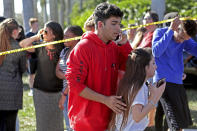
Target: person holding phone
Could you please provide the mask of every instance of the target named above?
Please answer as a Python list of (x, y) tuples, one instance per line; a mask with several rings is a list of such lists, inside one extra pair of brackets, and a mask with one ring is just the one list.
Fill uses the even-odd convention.
[(118, 69), (124, 69), (125, 65), (128, 55), (131, 50), (128, 40), (123, 38), (117, 45), (114, 41), (121, 31), (120, 25), (123, 12), (116, 6), (112, 4), (106, 3), (101, 3), (95, 8), (94, 12), (95, 32), (90, 31), (85, 33), (80, 41), (74, 48), (70, 54), (67, 64), (66, 78), (68, 82), (69, 92), (68, 110), (68, 114), (71, 126), (75, 131), (103, 131), (107, 130), (107, 129), (112, 111), (117, 112), (122, 112), (125, 108), (126, 105), (121, 101), (121, 96), (114, 96), (117, 88)]
[[(64, 47), (63, 43), (59, 44), (53, 45), (49, 45), (42, 47), (28, 50), (28, 51), (36, 53), (38, 61), (36, 65), (37, 69), (33, 86), (34, 89), (33, 94), (33, 98), (35, 107), (36, 119), (36, 130), (39, 131), (62, 131), (64, 130), (63, 123), (63, 113), (59, 108), (59, 100), (61, 96), (61, 92), (63, 87), (63, 80), (59, 79), (55, 74), (56, 66), (58, 62), (60, 54), (61, 51)], [(33, 41), (38, 41), (42, 38), (40, 37), (43, 36), (43, 42), (51, 42), (61, 40), (63, 39), (63, 30), (60, 24), (56, 22), (52, 21), (47, 21), (49, 22), (45, 23), (44, 28), (39, 31), (38, 34), (23, 40), (19, 43), (21, 47), (25, 47), (32, 46)]]
[(145, 84), (148, 79), (153, 77), (156, 69), (154, 58), (152, 55), (151, 50), (150, 48), (140, 48), (134, 50), (129, 54), (126, 66), (126, 70), (124, 75), (119, 84), (117, 94), (118, 96), (122, 96), (122, 101), (127, 105), (126, 110), (121, 113), (114, 113), (113, 112), (111, 121), (109, 125), (109, 131), (143, 131), (148, 125), (149, 121), (147, 116), (150, 111), (154, 108), (156, 104), (159, 100), (165, 88), (165, 82), (161, 83), (157, 88), (150, 83), (148, 86)]
[[(197, 32), (197, 24), (194, 20), (190, 20), (180, 21), (179, 17), (175, 17), (170, 26), (165, 28), (156, 29), (153, 35), (152, 47), (153, 55), (155, 59), (157, 67), (155, 75), (153, 81), (155, 82), (162, 78), (166, 78), (167, 83), (166, 84), (166, 88), (160, 100), (162, 106), (167, 120), (168, 127), (171, 130), (180, 130), (186, 128), (190, 125), (192, 125), (192, 121), (188, 104), (186, 93), (183, 87), (183, 83), (182, 78), (184, 69), (183, 58), (183, 50), (188, 52), (197, 57), (197, 44), (191, 37), (195, 36)], [(156, 130), (160, 131), (163, 128), (156, 126)]]

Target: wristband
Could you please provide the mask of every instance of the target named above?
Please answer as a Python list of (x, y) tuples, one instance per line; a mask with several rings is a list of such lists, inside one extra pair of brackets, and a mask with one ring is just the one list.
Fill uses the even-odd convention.
[(156, 108), (157, 106), (158, 105), (154, 104), (155, 103), (151, 100), (148, 102)]

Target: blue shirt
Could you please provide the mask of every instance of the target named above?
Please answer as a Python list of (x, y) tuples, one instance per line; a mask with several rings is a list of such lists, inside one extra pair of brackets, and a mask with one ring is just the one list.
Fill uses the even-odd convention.
[(155, 60), (157, 67), (153, 81), (154, 82), (155, 82), (162, 78), (166, 78), (166, 81), (169, 82), (179, 84), (183, 84), (182, 80), (183, 70), (184, 72), (183, 55), (183, 50), (184, 50), (190, 53), (195, 56), (197, 56), (197, 44), (194, 40), (190, 39), (185, 41), (182, 43), (177, 43), (174, 39), (173, 34), (174, 36), (174, 31), (171, 30), (167, 28), (159, 28), (161, 29), (156, 29), (156, 30), (153, 35), (152, 46), (153, 55), (155, 58)]

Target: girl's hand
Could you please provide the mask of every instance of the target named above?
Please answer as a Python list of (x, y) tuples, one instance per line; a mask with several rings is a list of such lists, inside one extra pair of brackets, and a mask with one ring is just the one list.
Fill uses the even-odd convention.
[(148, 87), (149, 87), (150, 94), (149, 99), (150, 100), (154, 102), (155, 105), (157, 102), (158, 102), (164, 91), (165, 89), (166, 83), (165, 81), (162, 85), (157, 88), (156, 89), (156, 85), (152, 85), (151, 82)]
[(60, 99), (59, 102), (59, 108), (62, 110), (64, 110), (64, 105), (66, 98), (67, 97), (63, 94), (62, 94)]

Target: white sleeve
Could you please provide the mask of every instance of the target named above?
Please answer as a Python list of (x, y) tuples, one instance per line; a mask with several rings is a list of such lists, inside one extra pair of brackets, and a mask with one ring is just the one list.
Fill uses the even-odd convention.
[(146, 100), (144, 99), (146, 99), (145, 96), (145, 88), (143, 85), (142, 87), (138, 92), (132, 104), (132, 106), (136, 105), (137, 104), (145, 105)]

